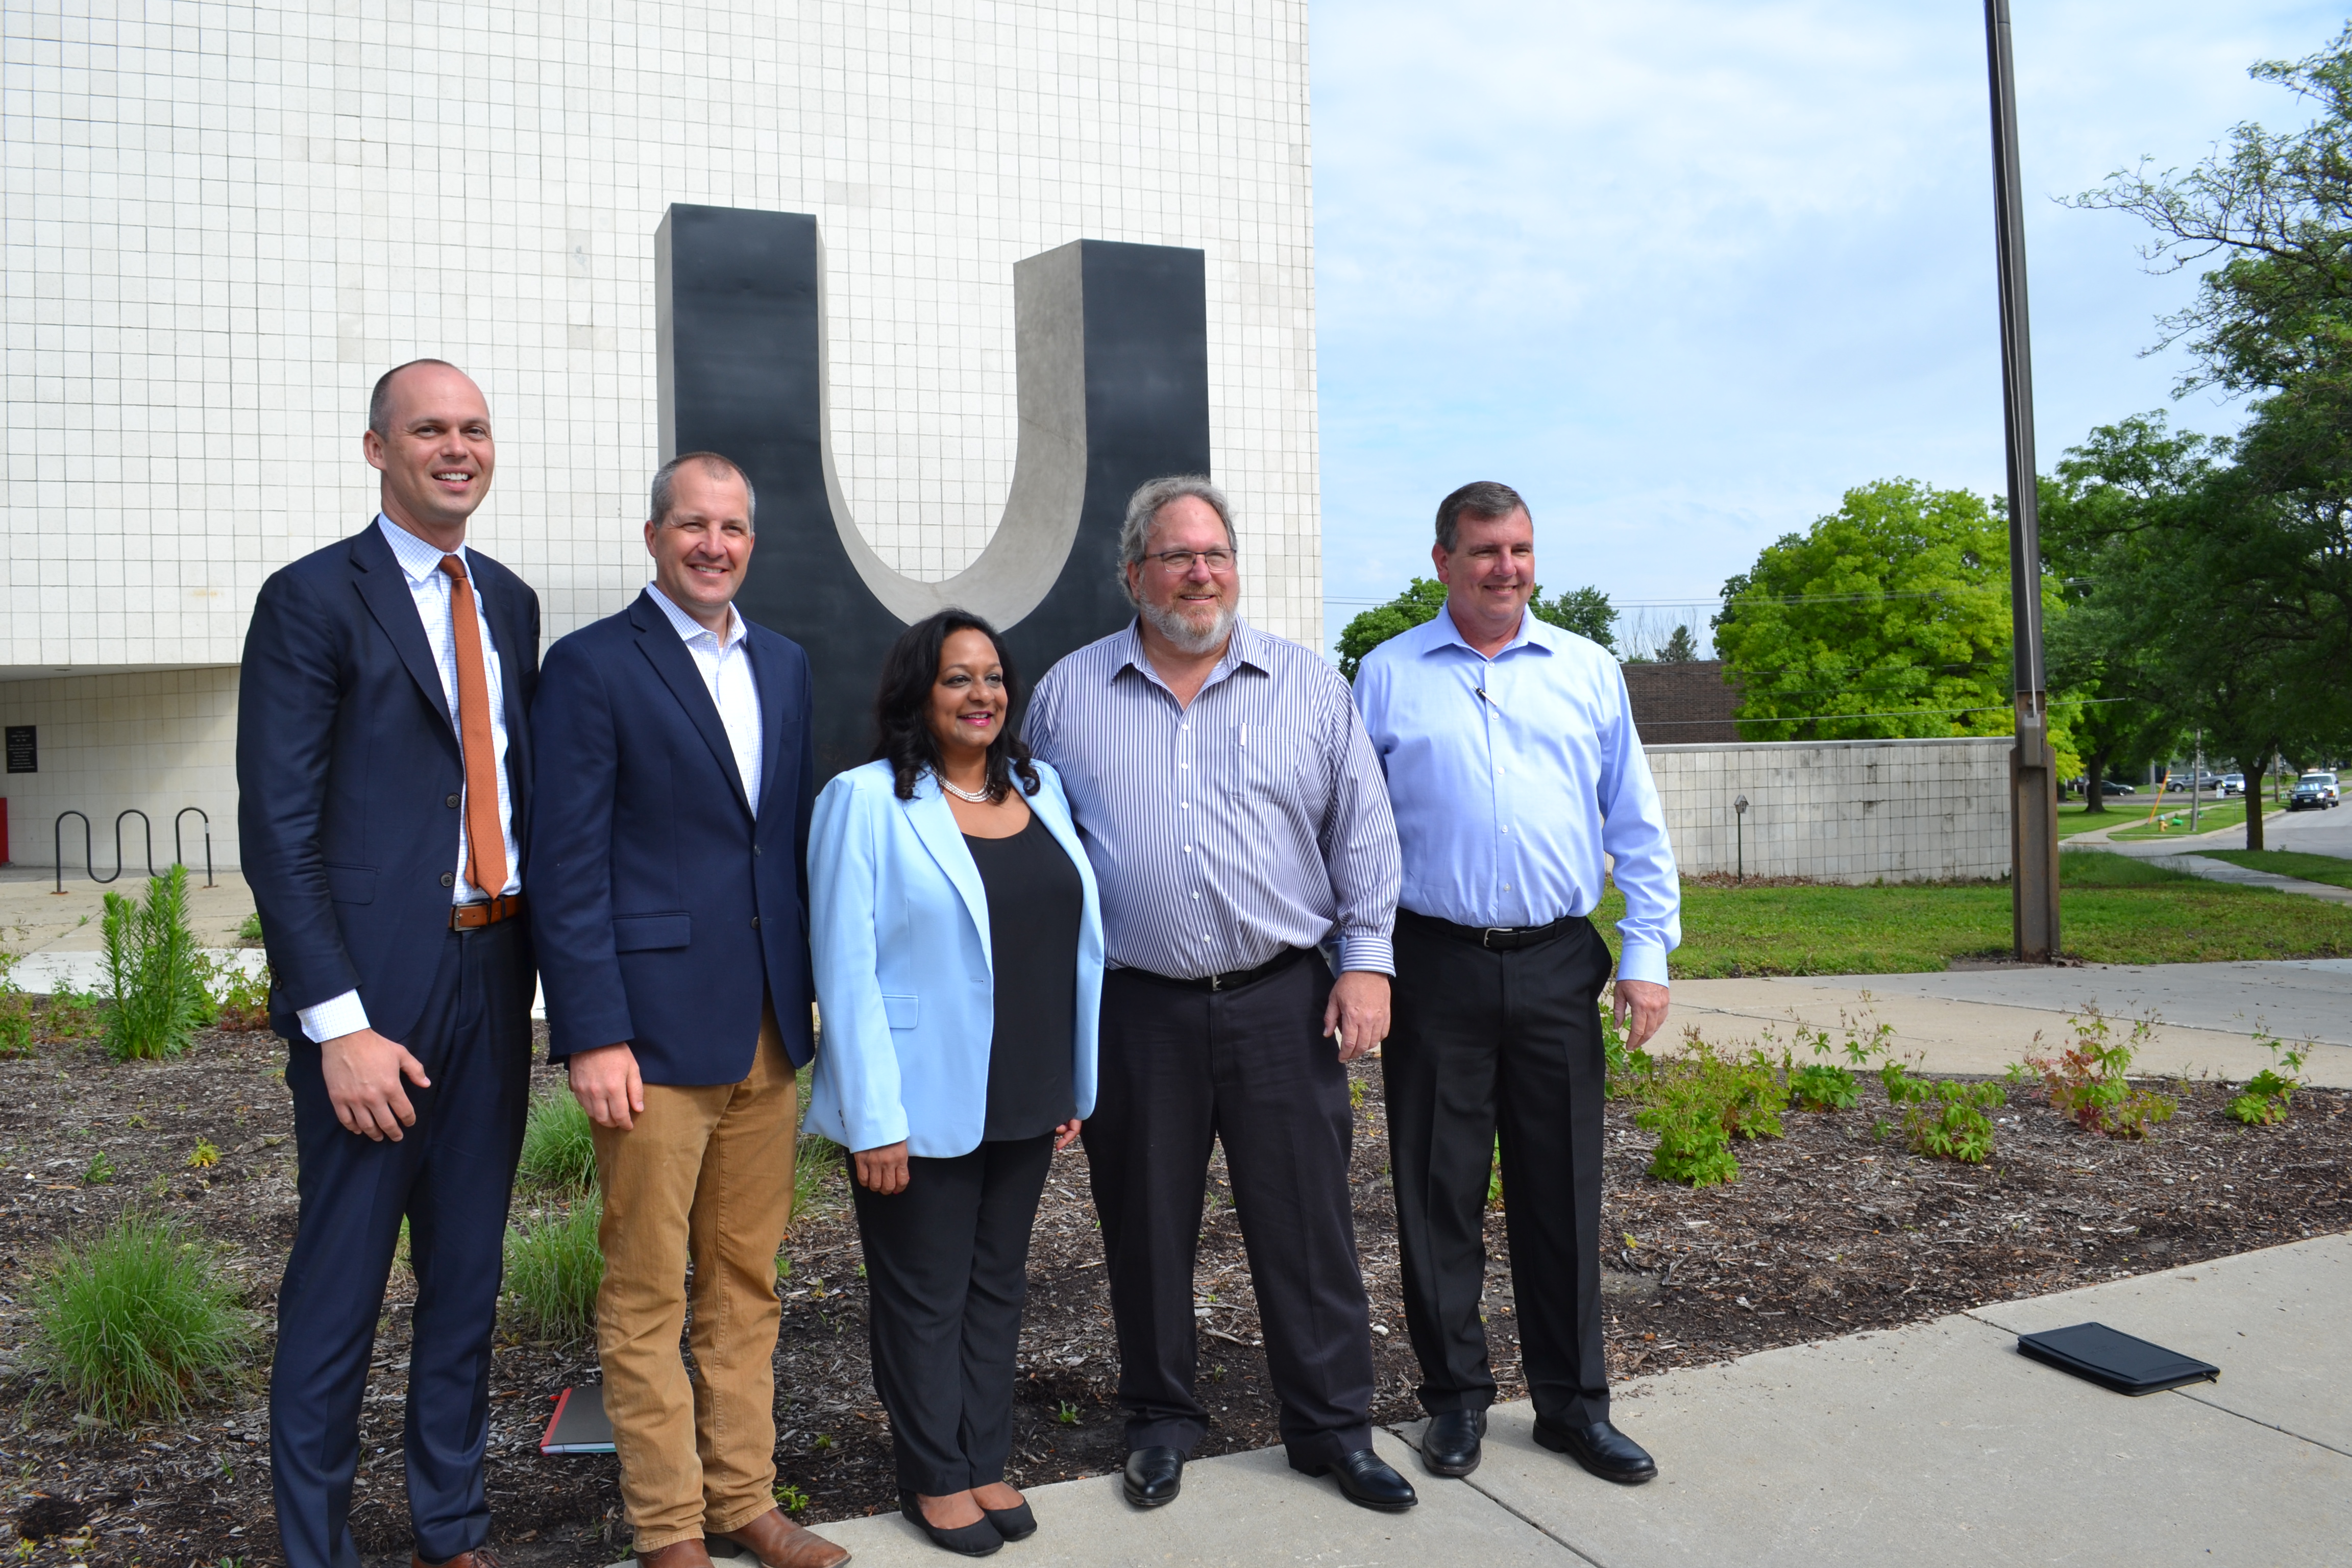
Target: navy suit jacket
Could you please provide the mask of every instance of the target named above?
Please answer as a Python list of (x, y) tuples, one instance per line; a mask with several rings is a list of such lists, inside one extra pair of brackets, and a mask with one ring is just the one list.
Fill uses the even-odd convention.
[(661, 607), (643, 593), (625, 610), (558, 640), (549, 651), (531, 718), (544, 795), (532, 816), (530, 916), (550, 1021), (551, 1061), (616, 1042), (631, 1043), (645, 1081), (680, 1086), (738, 1083), (751, 1074), (765, 1000), (770, 999), (795, 1068), (813, 1056), (806, 863), (815, 781), (811, 678), (805, 652), (793, 641), (747, 620), (744, 627), (762, 720), (761, 798), (754, 814), (717, 707), (690, 653)]
[[(373, 520), (362, 532), (280, 568), (260, 588), (243, 653), (236, 751), (242, 868), (257, 903), (273, 975), (271, 1025), (289, 1040), (302, 1040), (297, 1012), (356, 988), (377, 1033), (403, 1042), (422, 1016), (446, 944), (459, 839), (463, 760), (437, 665), (398, 561)], [(527, 846), (532, 767), (527, 714), (538, 676), (539, 605), (532, 588), (490, 558), (469, 549), (470, 568), (501, 665), (513, 824), (518, 843)], [(530, 894), (527, 848), (522, 888)]]

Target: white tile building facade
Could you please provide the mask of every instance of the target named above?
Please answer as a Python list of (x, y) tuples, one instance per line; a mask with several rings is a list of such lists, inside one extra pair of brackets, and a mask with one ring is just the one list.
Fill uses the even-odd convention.
[(15, 860), (46, 865), (54, 814), (73, 805), (104, 825), (122, 807), (210, 810), (223, 865), (234, 864), (234, 671), (254, 594), (270, 570), (361, 525), (374, 493), (358, 449), (367, 389), (384, 367), (421, 354), (452, 359), (484, 384), (498, 428), (499, 470), (472, 537), (540, 588), (550, 637), (618, 608), (648, 575), (636, 528), (656, 447), (653, 234), (673, 201), (814, 213), (825, 239), (835, 455), (853, 511), (886, 563), (920, 578), (950, 577), (980, 552), (1004, 501), (1015, 455), (1013, 264), (1077, 237), (1192, 247), (1205, 252), (1213, 462), (1243, 526), (1246, 615), (1275, 632), (1321, 642), (1306, 4), (1301, 0), (962, 0), (730, 4), (388, 0), (0, 0), (0, 143), (5, 143), (5, 551), (0, 557), (0, 720), (39, 726), (42, 773), (6, 777)]

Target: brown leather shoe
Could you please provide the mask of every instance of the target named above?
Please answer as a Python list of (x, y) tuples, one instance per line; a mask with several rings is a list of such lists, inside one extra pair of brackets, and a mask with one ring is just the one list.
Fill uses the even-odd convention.
[(501, 1568), (499, 1560), (491, 1549), (485, 1546), (460, 1554), (441, 1564), (430, 1564), (418, 1554), (412, 1552), (412, 1568)]
[(688, 1538), (646, 1553), (636, 1554), (640, 1568), (714, 1568), (702, 1538)]
[(715, 1540), (730, 1542), (753, 1553), (764, 1568), (832, 1568), (849, 1560), (850, 1552), (787, 1519), (779, 1507), (734, 1530), (714, 1535)]

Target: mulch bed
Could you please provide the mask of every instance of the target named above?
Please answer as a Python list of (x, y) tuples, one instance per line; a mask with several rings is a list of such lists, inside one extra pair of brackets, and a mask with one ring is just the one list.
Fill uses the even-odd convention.
[[(2286, 1125), (2251, 1131), (2223, 1119), (2218, 1085), (2182, 1085), (2180, 1114), (2147, 1144), (2107, 1142), (2021, 1096), (2001, 1116), (1991, 1163), (1970, 1168), (1914, 1157), (1873, 1132), (1886, 1109), (1872, 1079), (1862, 1106), (1835, 1115), (1789, 1114), (1786, 1141), (1739, 1145), (1741, 1182), (1696, 1194), (1645, 1176), (1650, 1142), (1622, 1103), (1608, 1110), (1605, 1296), (1612, 1376), (1622, 1379), (2296, 1240), (2352, 1226), (2352, 1095), (2304, 1089)], [(19, 1563), (170, 1565), (274, 1561), (263, 1371), (236, 1397), (173, 1425), (120, 1433), (84, 1423), (30, 1372), (28, 1285), (57, 1242), (96, 1226), (129, 1202), (176, 1217), (219, 1246), (249, 1305), (268, 1315), (295, 1217), (294, 1169), (280, 1047), (267, 1036), (211, 1033), (177, 1061), (119, 1066), (85, 1044), (49, 1042), (0, 1068), (0, 1521), (31, 1544)], [(795, 1226), (779, 1353), (779, 1467), (814, 1522), (874, 1512), (894, 1500), (887, 1427), (867, 1377), (856, 1231), (839, 1195)], [(1012, 1480), (1030, 1486), (1112, 1470), (1120, 1459), (1115, 1351), (1081, 1151), (1056, 1161), (1034, 1247)], [(502, 1338), (494, 1364), (489, 1476), (494, 1542), (518, 1568), (610, 1563), (626, 1543), (611, 1458), (544, 1458), (535, 1446), (557, 1390), (593, 1372), (593, 1348)], [(1279, 1440), (1236, 1217), (1213, 1172), (1199, 1272), (1203, 1388), (1214, 1422), (1203, 1453), (1257, 1448)], [(1378, 1068), (1365, 1064), (1354, 1174), (1357, 1224), (1374, 1312), (1380, 1421), (1412, 1419), (1416, 1376), (1400, 1305)], [(400, 1443), (409, 1277), (398, 1269), (378, 1344), (352, 1522), (363, 1552), (404, 1561), (407, 1544)], [(1520, 1395), (1505, 1242), (1494, 1215), (1488, 1311), (1504, 1398)], [(82, 1176), (101, 1149), (114, 1167), (110, 1184), (85, 1186)], [(210, 1169), (187, 1164), (200, 1138), (221, 1151)]]

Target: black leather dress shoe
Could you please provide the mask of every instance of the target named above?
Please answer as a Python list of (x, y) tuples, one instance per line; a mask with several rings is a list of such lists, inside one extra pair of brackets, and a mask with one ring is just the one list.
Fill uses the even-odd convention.
[(1452, 1478), (1465, 1478), (1477, 1468), (1481, 1459), (1481, 1441), (1486, 1427), (1486, 1412), (1482, 1409), (1445, 1412), (1432, 1417), (1423, 1434), (1420, 1446), (1425, 1467), (1433, 1475)]
[(1345, 1455), (1337, 1464), (1323, 1467), (1312, 1473), (1334, 1475), (1346, 1499), (1359, 1506), (1381, 1511), (1401, 1512), (1416, 1505), (1418, 1499), (1410, 1484), (1371, 1449), (1366, 1448)]
[(1576, 1427), (1555, 1426), (1538, 1416), (1533, 1432), (1537, 1442), (1546, 1448), (1569, 1455), (1591, 1475), (1615, 1483), (1630, 1485), (1649, 1481), (1658, 1473), (1656, 1464), (1649, 1453), (1606, 1421)]
[(1176, 1499), (1181, 1489), (1184, 1456), (1171, 1447), (1150, 1447), (1129, 1452), (1124, 1468), (1123, 1488), (1127, 1500), (1135, 1507), (1145, 1509), (1160, 1507)]

